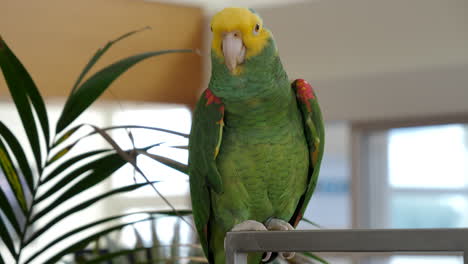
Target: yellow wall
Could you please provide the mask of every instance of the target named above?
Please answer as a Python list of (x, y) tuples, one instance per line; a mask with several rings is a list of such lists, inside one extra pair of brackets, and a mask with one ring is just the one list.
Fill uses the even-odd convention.
[[(115, 38), (126, 32), (148, 26), (152, 29), (137, 34), (115, 45), (96, 66), (95, 71), (103, 66), (130, 55), (142, 52), (166, 49), (187, 48), (202, 49), (202, 34), (203, 12), (197, 8), (146, 2), (142, 0), (46, 0), (34, 1), (0, 0), (0, 34), (24, 64), (29, 71), (42, 93), (48, 96), (66, 96), (83, 67), (98, 48), (103, 46), (107, 41)], [(195, 54), (171, 54), (149, 59), (137, 65), (112, 84), (111, 89), (103, 97), (107, 99), (155, 101), (194, 104), (202, 83), (202, 58)], [(9, 98), (5, 82), (0, 79), (0, 98)]]

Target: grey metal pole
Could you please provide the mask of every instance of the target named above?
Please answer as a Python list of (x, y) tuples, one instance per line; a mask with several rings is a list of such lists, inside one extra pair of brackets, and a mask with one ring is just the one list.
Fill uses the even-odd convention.
[(456, 252), (463, 253), (464, 264), (468, 264), (468, 229), (398, 229), (364, 230), (311, 230), (289, 231), (273, 231), (229, 232), (226, 238), (226, 242), (227, 264), (242, 264), (246, 263), (246, 252), (265, 252), (269, 251), (274, 252), (282, 251), (311, 252)]
[(238, 252), (240, 251), (234, 249), (234, 247), (227, 245), (234, 244), (230, 241), (231, 237), (227, 236), (225, 241), (225, 245), (226, 263), (233, 264), (247, 264), (247, 253), (245, 252)]

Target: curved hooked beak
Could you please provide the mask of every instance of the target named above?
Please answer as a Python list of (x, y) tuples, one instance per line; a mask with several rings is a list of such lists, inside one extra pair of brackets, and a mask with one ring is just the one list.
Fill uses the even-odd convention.
[(222, 45), (222, 50), (224, 55), (225, 63), (227, 67), (231, 72), (231, 73), (235, 73), (237, 66), (243, 62), (245, 58), (245, 47), (242, 40), (240, 33), (236, 31), (232, 32), (224, 33)]

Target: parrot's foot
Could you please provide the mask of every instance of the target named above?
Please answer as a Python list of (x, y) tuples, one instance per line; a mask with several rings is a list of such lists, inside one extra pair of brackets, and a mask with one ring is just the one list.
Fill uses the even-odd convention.
[[(275, 218), (270, 218), (272, 219), (267, 220), (266, 224), (265, 224), (268, 230), (277, 231), (284, 231), (295, 230), (293, 226), (292, 226), (287, 222), (283, 220)], [(295, 252), (279, 252), (278, 254), (284, 259), (290, 259), (294, 257), (295, 256)]]
[(268, 229), (261, 223), (254, 220), (247, 220), (234, 226), (231, 230), (232, 231), (267, 231)]
[[(247, 220), (245, 221), (234, 226), (234, 227), (230, 230), (234, 232), (239, 231), (267, 231), (268, 229), (261, 223), (257, 221), (253, 220)], [(270, 252), (266, 252), (264, 257), (263, 257), (262, 261), (266, 261), (270, 259), (272, 253)]]

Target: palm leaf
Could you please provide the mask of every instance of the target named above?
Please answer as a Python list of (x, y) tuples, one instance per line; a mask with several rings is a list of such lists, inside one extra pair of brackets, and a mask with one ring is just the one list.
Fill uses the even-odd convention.
[[(0, 237), (1, 239), (7, 247), (9, 251), (13, 257), (16, 257), (16, 254), (14, 245), (13, 240), (8, 231), (4, 221), (0, 221)], [(1, 216), (0, 218), (1, 220)]]
[(113, 40), (108, 42), (102, 49), (98, 49), (91, 59), (87, 64), (79, 76), (72, 89), (71, 92), (72, 94), (77, 89), (79, 84), (80, 84), (84, 77), (100, 58), (111, 46), (121, 40), (130, 36), (134, 34), (150, 28), (151, 27), (144, 27), (144, 28), (137, 30), (132, 31), (125, 34)]
[(314, 227), (322, 229), (323, 227), (315, 222), (312, 221), (308, 219), (303, 217), (301, 220), (305, 222), (314, 226)]
[(49, 166), (50, 165), (64, 156), (68, 153), (70, 152), (70, 150), (77, 144), (71, 144), (57, 152), (56, 154), (46, 161), (46, 166)]
[(169, 146), (172, 148), (180, 149), (184, 150), (188, 150), (188, 146)]
[(169, 158), (154, 154), (148, 153), (147, 151), (141, 150), (143, 151), (139, 151), (136, 153), (144, 155), (165, 165), (183, 173), (186, 174), (188, 173), (188, 167), (187, 165), (176, 161)]
[(18, 221), (15, 215), (14, 211), (3, 190), (0, 187), (0, 206), (1, 210), (5, 215), (10, 223), (13, 227), (18, 235), (21, 234), (21, 229)]
[(164, 254), (164, 248), (161, 247), (161, 242), (159, 236), (157, 232), (157, 220), (155, 221), (151, 221), (150, 226), (152, 243), (151, 254), (154, 258), (154, 256), (159, 256)]
[[(65, 255), (76, 251), (83, 248), (90, 242), (100, 237), (113, 231), (121, 229), (126, 226), (141, 222), (155, 219), (154, 215), (144, 219), (122, 224), (112, 227), (96, 233), (85, 238), (75, 243), (58, 253), (45, 263), (54, 263)], [(70, 236), (88, 228), (95, 226), (98, 224), (106, 222), (130, 215), (139, 214), (162, 215), (175, 216), (173, 211), (151, 211), (149, 212), (143, 212), (131, 213), (112, 217), (108, 218), (92, 223), (69, 232), (61, 237), (62, 240)], [(191, 210), (182, 210), (177, 212), (180, 215), (186, 215), (191, 214)], [(51, 243), (44, 247), (44, 251), (52, 245)], [(55, 243), (60, 242), (56, 240), (52, 242)], [(33, 259), (32, 258), (26, 262), (26, 263)]]
[[(148, 178), (145, 174), (137, 165), (136, 160), (136, 155), (132, 156), (127, 152), (123, 151), (120, 147), (109, 135), (109, 134), (95, 126), (89, 125), (98, 133), (102, 136), (102, 138), (106, 140), (122, 158), (132, 165), (136, 172), (137, 172), (144, 178), (146, 182), (150, 182)], [(150, 185), (160, 198), (171, 208), (173, 212), (177, 215), (177, 211), (173, 205), (169, 201), (154, 185)], [(190, 223), (184, 218), (182, 216), (178, 215), (181, 219), (185, 222), (194, 230), (195, 230), (194, 226)], [(138, 153), (138, 152), (147, 149), (137, 149), (132, 153)]]
[(13, 191), (18, 202), (24, 213), (27, 211), (27, 204), (23, 188), (17, 171), (14, 166), (11, 158), (6, 147), (0, 138), (0, 166), (6, 176), (8, 182), (10, 186)]
[(94, 186), (104, 180), (108, 177), (114, 172), (121, 167), (126, 163), (118, 154), (114, 153), (114, 154), (109, 155), (100, 160), (99, 164), (95, 164), (92, 172), (87, 175), (71, 187), (68, 189), (49, 205), (36, 214), (32, 220), (33, 223), (69, 199), (82, 192)]
[[(1, 239), (17, 263), (28, 245), (63, 219), (92, 205), (105, 198), (115, 194), (131, 191), (146, 185), (150, 185), (157, 190), (136, 165), (136, 156), (159, 144), (155, 144), (146, 148), (123, 151), (104, 131), (92, 126), (95, 130), (85, 137), (95, 134), (100, 134), (111, 144), (115, 151), (108, 149), (91, 151), (68, 159), (62, 162), (63, 158), (83, 137), (71, 144), (57, 151), (56, 147), (71, 137), (83, 124), (67, 130), (64, 130), (103, 93), (117, 78), (137, 63), (153, 56), (179, 52), (193, 52), (189, 50), (167, 50), (143, 53), (128, 57), (104, 68), (83, 81), (90, 70), (113, 44), (141, 30), (127, 33), (108, 43), (96, 52), (78, 77), (65, 104), (56, 127), (56, 133), (62, 135), (50, 145), (50, 131), (45, 104), (31, 77), (21, 63), (0, 37), (0, 65), (11, 95), (15, 104), (30, 144), (39, 176), (35, 179), (35, 174), (25, 155), (26, 150), (11, 131), (0, 121), (0, 165), (24, 215), (16, 214), (12, 205), (2, 189), (0, 189), (0, 209), (3, 214), (0, 219), (0, 235)], [(140, 174), (145, 178), (147, 182), (118, 188), (96, 196), (70, 208), (64, 209), (55, 216), (48, 218), (44, 225), (31, 232), (31, 226), (37, 226), (37, 221), (82, 192), (88, 190), (104, 180), (127, 162), (131, 163)], [(155, 213), (182, 217), (192, 211), (177, 211), (161, 196), (173, 210), (162, 212), (148, 212), (149, 218), (119, 225), (99, 231), (72, 244), (51, 257), (46, 263), (54, 263), (65, 255), (85, 246), (103, 235), (128, 225), (153, 219)], [(55, 239), (29, 257), (26, 263), (31, 261), (51, 247), (80, 232), (131, 214), (126, 214), (106, 218), (74, 229)], [(163, 129), (140, 126), (107, 127), (106, 130), (132, 128), (151, 129), (173, 134), (187, 138), (186, 134)], [(155, 155), (153, 158), (171, 167), (186, 171), (186, 165), (172, 162), (166, 158)], [(37, 190), (58, 177), (60, 177), (57, 182), (51, 185), (40, 197), (36, 197)], [(59, 196), (38, 211), (36, 205), (50, 196)], [(26, 198), (28, 189), (33, 199), (29, 209)], [(82, 162), (86, 162), (68, 172), (69, 167)], [(53, 163), (60, 163), (51, 169), (44, 172)], [(4, 256), (0, 256), (0, 264), (4, 263)], [(17, 252), (15, 242), (19, 237)], [(43, 157), (50, 157), (44, 162)], [(20, 227), (24, 224), (24, 230)]]
[[(144, 244), (143, 239), (140, 233), (139, 233), (134, 225), (132, 225), (132, 229), (135, 237), (136, 237), (136, 242), (135, 247), (140, 248), (145, 247)], [(145, 259), (148, 252), (149, 251), (145, 251), (146, 254), (141, 254), (144, 252), (135, 252), (137, 253), (132, 256), (135, 258), (135, 262), (139, 263), (140, 262)], [(154, 222), (156, 220), (153, 220), (150, 222)]]
[[(173, 211), (162, 210), (160, 211), (147, 211), (128, 213), (114, 216), (105, 218), (88, 224), (72, 230), (64, 234), (50, 242), (37, 252), (28, 259), (25, 263), (28, 263), (51, 247), (64, 240), (70, 237), (83, 231), (94, 227), (101, 224), (105, 223), (128, 216), (132, 215), (141, 214), (158, 215), (169, 216), (175, 216)], [(181, 215), (189, 215), (192, 213), (191, 210), (181, 210), (177, 212)], [(133, 224), (136, 222), (131, 222), (129, 224)]]
[[(114, 153), (96, 159), (81, 166), (69, 173), (61, 179), (53, 186), (50, 188), (42, 195), (36, 199), (36, 204), (40, 203), (47, 198), (52, 196), (58, 191), (63, 190), (63, 188), (69, 184), (75, 179), (80, 176), (88, 172), (92, 172), (101, 166), (104, 166), (104, 164), (108, 164), (112, 166), (116, 165), (120, 166), (114, 169), (116, 170), (126, 162), (122, 161), (119, 156)], [(120, 159), (121, 163), (109, 164), (112, 162), (116, 160), (116, 159)], [(84, 154), (89, 154), (88, 152)], [(109, 176), (111, 175), (106, 175)]]
[(85, 247), (91, 242), (100, 237), (111, 232), (122, 229), (123, 227), (137, 223), (154, 219), (154, 217), (151, 217), (128, 223), (117, 225), (110, 228), (105, 229), (102, 231), (95, 233), (80, 240), (67, 247), (53, 256), (43, 263), (47, 264), (51, 264), (55, 263), (61, 259), (64, 256), (68, 254), (72, 253)]
[[(122, 256), (136, 253), (142, 251), (147, 250), (150, 248), (142, 247), (136, 247), (138, 248), (120, 250), (118, 251), (105, 254), (93, 259), (89, 260), (86, 261), (86, 264), (93, 264), (104, 263), (104, 261), (106, 261), (114, 259), (114, 258)], [(191, 260), (195, 262), (207, 263), (207, 259), (200, 257), (178, 257), (176, 256), (170, 259), (184, 259)], [(175, 248), (173, 247), (192, 246), (190, 245), (185, 245), (176, 244), (167, 246), (161, 245), (156, 247), (168, 247)], [(155, 258), (157, 259), (153, 259), (153, 261), (163, 262), (169, 260), (166, 258)], [(142, 262), (137, 262), (140, 263)]]
[[(173, 235), (172, 239), (171, 244), (180, 244), (180, 221), (181, 220), (177, 219), (176, 223), (173, 228)], [(180, 247), (170, 247), (171, 257), (175, 257), (180, 255)]]
[[(121, 129), (144, 129), (157, 131), (175, 135), (187, 138), (189, 137), (189, 135), (184, 133), (179, 132), (161, 128), (147, 126), (137, 125), (122, 125), (118, 126), (113, 126), (109, 127), (101, 128), (102, 131), (116, 130)], [(80, 124), (66, 131), (61, 137), (54, 141), (54, 144), (52, 145), (52, 149), (56, 147), (66, 140), (67, 139), (83, 126), (88, 126), (88, 124)], [(81, 137), (77, 140), (74, 142), (76, 143), (83, 139), (93, 135), (95, 135), (99, 132), (95, 131), (92, 131), (86, 135)], [(174, 148), (189, 149), (185, 146), (178, 146), (180, 147), (176, 147)]]
[(120, 250), (118, 251), (105, 254), (90, 260), (88, 260), (87, 259), (86, 264), (96, 264), (105, 263), (105, 261), (108, 261), (113, 259), (119, 257), (131, 254), (137, 253), (141, 251), (147, 250), (149, 248), (143, 247), (136, 247), (138, 248)]
[[(188, 139), (188, 134), (170, 130), (155, 127), (136, 125), (124, 125), (120, 126), (114, 126), (102, 128), (98, 130), (107, 132), (105, 131), (124, 129), (144, 129), (157, 131), (175, 135), (183, 137)], [(93, 131), (79, 138), (62, 149), (63, 150), (58, 151), (56, 155), (52, 158), (50, 160), (47, 164), (48, 165), (65, 154), (74, 146), (80, 141), (94, 135), (101, 134), (95, 129)], [(95, 126), (90, 124), (82, 124), (74, 127), (63, 134), (60, 138), (56, 140), (52, 147), (53, 150), (55, 148), (67, 139), (74, 133), (79, 129), (84, 126), (89, 126), (95, 128)], [(176, 148), (187, 149), (187, 147), (181, 146)], [(156, 147), (162, 143), (151, 145)], [(152, 148), (148, 147), (147, 149)]]
[(315, 254), (307, 252), (302, 252), (301, 254), (305, 255), (305, 256), (313, 259), (323, 264), (329, 264), (329, 262)]
[(189, 263), (208, 263), (207, 259), (203, 257), (191, 256), (184, 257), (178, 256), (174, 256), (176, 257), (165, 258), (161, 258), (153, 259), (152, 261), (148, 261), (138, 262), (138, 264), (145, 264), (164, 263), (178, 263), (178, 261), (185, 260), (189, 261)]
[(57, 167), (44, 178), (41, 183), (42, 184), (46, 183), (51, 180), (70, 167), (78, 162), (99, 154), (112, 151), (112, 149), (100, 149), (102, 150), (97, 150), (88, 152), (81, 154), (69, 159), (61, 164)]
[(86, 109), (108, 88), (108, 86), (122, 74), (137, 63), (151, 57), (171, 53), (192, 52), (192, 50), (162, 50), (164, 51), (148, 52), (128, 57), (106, 67), (93, 75), (78, 88), (76, 90), (73, 94), (71, 94), (67, 101), (57, 124), (56, 133), (60, 133), (64, 129), (72, 122)]
[(36, 162), (38, 168), (42, 168), (41, 148), (35, 118), (30, 103), (31, 102), (35, 110), (43, 131), (43, 135), (47, 146), (49, 145), (49, 130), (48, 119), (43, 100), (32, 79), (24, 67), (9, 48), (2, 38), (0, 38), (0, 65), (7, 83), (12, 97), (17, 109), (27, 136), (31, 145)]
[(56, 147), (69, 138), (78, 130), (82, 127), (84, 126), (84, 124), (80, 124), (68, 130), (61, 136), (58, 139), (54, 139), (53, 144), (51, 148), (52, 149)]
[(2, 136), (8, 144), (15, 157), (27, 183), (30, 190), (34, 190), (34, 181), (32, 171), (29, 165), (25, 154), (21, 145), (12, 132), (0, 121), (0, 136)]
[[(153, 130), (167, 133), (172, 134), (186, 138), (187, 138), (190, 136), (187, 134), (171, 130), (160, 128), (147, 126), (137, 125), (122, 125), (120, 126), (114, 126), (102, 128), (101, 130), (104, 131), (119, 129), (142, 129)], [(88, 135), (92, 135), (98, 133), (97, 131), (93, 131)]]
[[(63, 212), (51, 220), (46, 224), (35, 232), (26, 242), (25, 245), (27, 245), (35, 239), (51, 228), (53, 226), (65, 218), (88, 207), (105, 198), (111, 196), (115, 194), (130, 192), (142, 187), (148, 185), (148, 183), (138, 183), (140, 184), (135, 184), (115, 189), (95, 197), (87, 200), (75, 206), (74, 207)], [(150, 184), (156, 183), (158, 181), (155, 181)]]

